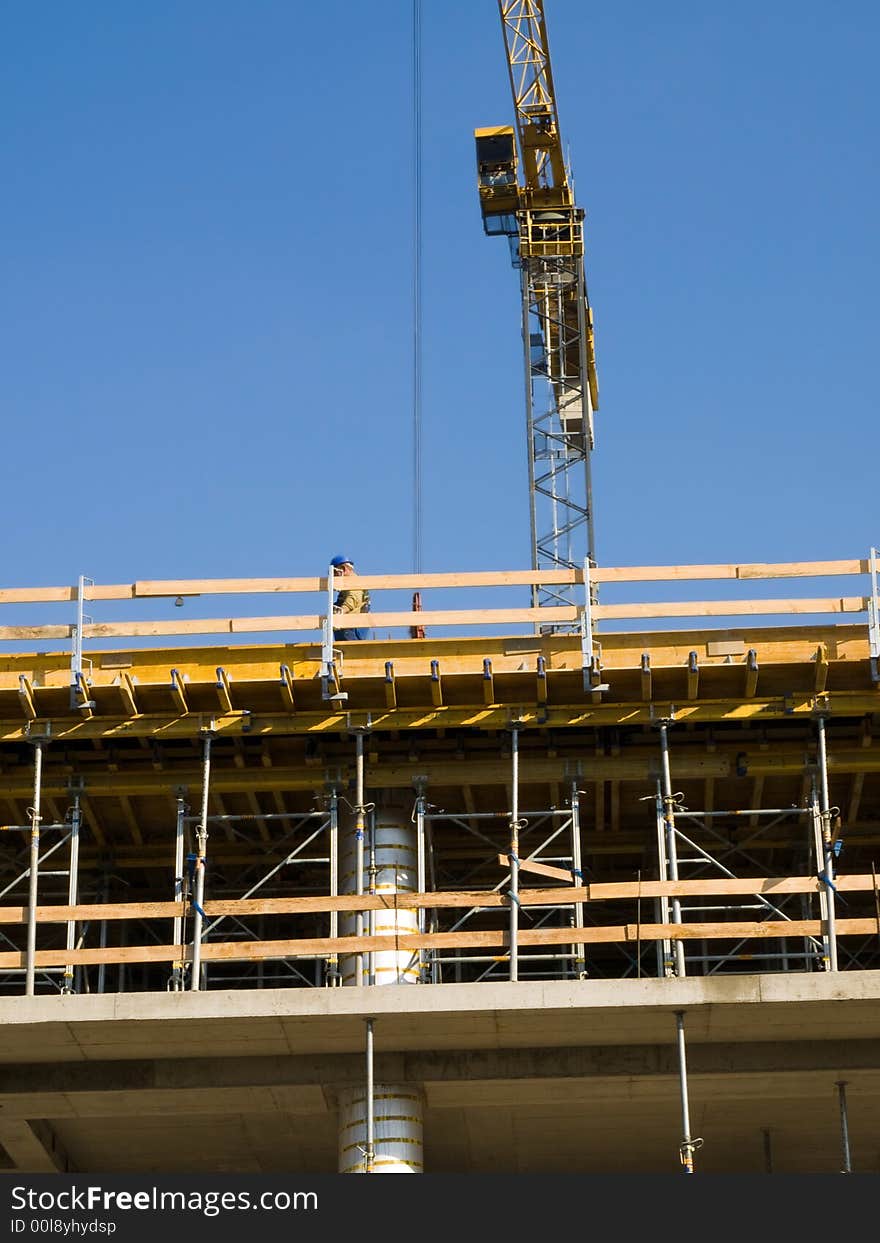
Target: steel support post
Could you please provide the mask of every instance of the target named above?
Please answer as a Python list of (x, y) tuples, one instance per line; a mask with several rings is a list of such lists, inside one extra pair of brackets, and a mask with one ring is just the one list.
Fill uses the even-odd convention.
[[(356, 896), (363, 897), (364, 843), (365, 815), (364, 796), (364, 734), (359, 732), (356, 736), (356, 795), (355, 818), (356, 852)], [(363, 950), (358, 950), (355, 959), (355, 986), (363, 987)], [(360, 907), (355, 914), (355, 934), (359, 941), (364, 937), (364, 911)]]
[(675, 1014), (676, 1022), (682, 1126), (682, 1141), (680, 1145), (680, 1159), (685, 1174), (694, 1174), (694, 1151), (702, 1145), (702, 1140), (692, 1138), (689, 1105), (684, 1024), (684, 1012), (678, 1010)]
[[(184, 900), (184, 836), (186, 804), (182, 796), (177, 796), (176, 803), (175, 852), (174, 873), (174, 902), (182, 904)], [(184, 935), (184, 918), (182, 914), (174, 916), (172, 937), (174, 945), (180, 950), (181, 956), (172, 963), (171, 990), (177, 992), (184, 991), (185, 960), (183, 947)]]
[[(329, 793), (329, 844), (330, 896), (335, 898), (339, 891), (339, 838), (338, 815), (338, 792), (334, 786)], [(341, 982), (338, 964), (338, 955), (334, 949), (326, 963), (326, 981), (329, 986), (338, 986)], [(329, 935), (334, 945), (338, 938), (338, 911), (332, 910), (329, 916)]]
[(765, 1167), (765, 1171), (768, 1175), (773, 1173), (772, 1160), (771, 1131), (767, 1128), (763, 1128), (762, 1133)]
[(510, 954), (510, 981), (518, 981), (518, 973), (519, 853), (519, 769), (518, 730), (514, 727), (511, 731), (511, 783), (510, 856), (510, 922), (509, 926)]
[[(660, 724), (662, 801), (668, 872), (668, 879), (675, 881), (679, 880), (677, 855), (674, 801), (672, 789), (668, 739), (668, 725), (664, 722)], [(680, 977), (685, 977), (686, 971), (683, 941), (676, 939), (673, 947), (675, 974)], [(679, 925), (682, 923), (680, 899), (674, 896), (671, 903), (672, 911), (672, 922)]]
[(824, 717), (820, 715), (817, 722), (818, 732), (818, 755), (821, 826), (821, 852), (822, 876), (826, 893), (826, 927), (829, 971), (838, 971), (836, 935), (836, 923), (834, 877), (834, 859), (832, 842), (825, 725)]
[[(416, 829), (417, 877), (417, 891), (425, 894), (427, 885), (425, 820), (426, 808), (426, 799), (423, 785), (419, 784), (417, 788), (414, 811)], [(417, 911), (417, 926), (419, 935), (423, 935), (426, 930), (427, 909), (422, 905)], [(420, 979), (424, 979), (430, 974), (429, 951), (423, 951), (421, 955)]]
[[(658, 869), (658, 877), (668, 879), (668, 868), (665, 839), (666, 831), (661, 785), (658, 780), (656, 788), (655, 805)], [(657, 955), (657, 971), (658, 979), (674, 975), (674, 965), (671, 940), (664, 938), (656, 943)], [(666, 895), (654, 900), (656, 922), (669, 924), (669, 900)]]
[[(368, 892), (371, 897), (375, 895), (377, 870), (376, 861), (376, 838), (375, 811), (371, 811), (368, 820), (369, 841)], [(372, 986), (376, 983), (375, 960), (375, 952), (372, 948), (368, 953), (368, 981)], [(370, 938), (375, 937), (376, 911), (371, 908), (368, 914), (368, 925)]]
[[(102, 995), (106, 990), (106, 963), (102, 961), (98, 966), (96, 991)], [(105, 866), (102, 877), (101, 896), (101, 904), (109, 903), (110, 878)], [(108, 925), (106, 919), (101, 919), (99, 933), (99, 948), (104, 949), (107, 945), (107, 933)]]
[(375, 1126), (374, 1115), (375, 1111), (374, 1094), (374, 1019), (368, 1018), (366, 1022), (366, 1098), (365, 1102), (366, 1130), (365, 1173), (370, 1174), (374, 1173), (375, 1149), (374, 1130)]
[[(579, 799), (579, 791), (577, 782), (573, 781), (570, 788), (571, 834), (573, 882), (576, 886), (586, 884), (583, 875)], [(586, 979), (585, 942), (580, 942), (572, 946), (573, 962), (573, 972), (578, 979)], [(584, 904), (577, 901), (574, 905), (574, 927), (579, 930), (584, 928)]]
[(840, 1172), (848, 1174), (852, 1172), (851, 1156), (849, 1138), (846, 1093), (846, 1081), (839, 1081), (835, 1084), (838, 1090), (840, 1115), (843, 1167)]
[(33, 996), (35, 989), (36, 921), (38, 889), (41, 808), (41, 793), (43, 742), (37, 739), (34, 743), (34, 785), (33, 802), (30, 811), (30, 847), (29, 890), (27, 920), (27, 936), (25, 990), (26, 996)]
[(191, 982), (191, 991), (201, 990), (201, 949), (204, 915), (203, 909), (208, 831), (208, 809), (210, 785), (212, 733), (206, 732), (203, 738), (203, 767), (201, 813), (197, 828), (197, 844), (194, 871), (192, 904), (194, 913)]
[[(68, 885), (68, 905), (75, 906), (78, 901), (78, 873), (81, 818), (80, 796), (77, 792), (74, 796), (73, 807), (71, 813), (71, 824)], [(62, 994), (72, 994), (74, 990), (74, 965), (69, 963), (64, 967)], [(66, 925), (66, 947), (70, 952), (75, 948), (76, 938), (76, 921), (70, 918)]]

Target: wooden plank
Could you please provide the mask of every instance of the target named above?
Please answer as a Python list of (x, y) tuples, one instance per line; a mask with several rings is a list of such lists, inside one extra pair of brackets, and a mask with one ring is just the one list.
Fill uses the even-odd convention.
[(240, 578), (181, 580), (137, 580), (130, 589), (134, 598), (145, 598), (233, 594), (276, 594), (280, 593), (326, 591), (326, 579), (314, 576), (304, 577), (271, 579), (267, 578), (244, 579)]
[(864, 560), (834, 560), (806, 562), (723, 564), (701, 564), (673, 566), (598, 567), (591, 570), (591, 582), (609, 582), (687, 581), (697, 580), (817, 577), (864, 574), (868, 573), (868, 562)]
[[(126, 637), (145, 637), (178, 636), (197, 634), (220, 634), (320, 630), (321, 616), (316, 615), (240, 618), (210, 618), (193, 620), (105, 623), (90, 624), (83, 627), (84, 638), (91, 639)], [(65, 637), (71, 628), (55, 628), (64, 630), (64, 636), (43, 635), (34, 637)], [(53, 628), (41, 628), (45, 631)], [(0, 629), (0, 638), (4, 637)]]
[[(390, 942), (397, 950), (413, 952), (424, 949), (444, 949), (506, 947), (509, 942), (509, 929), (449, 933), (397, 934), (391, 940), (388, 936), (294, 939), (229, 943), (207, 942), (200, 947), (203, 960), (229, 961), (295, 957), (316, 957), (388, 950)], [(642, 942), (652, 940), (697, 940), (760, 939), (822, 935), (824, 925), (818, 920), (679, 924), (629, 924), (604, 927), (588, 927), (520, 929), (517, 939), (519, 946)], [(36, 951), (36, 967), (144, 962), (191, 961), (191, 946), (151, 945), (71, 950), (61, 949)], [(837, 920), (837, 937), (871, 935), (876, 929), (876, 919), (870, 918)], [(26, 966), (24, 950), (0, 953), (0, 969)]]
[[(520, 872), (527, 872), (534, 873), (563, 881), (571, 885), (572, 879), (571, 872), (551, 865), (543, 864), (533, 860), (522, 859), (519, 865)], [(508, 854), (498, 854), (497, 859), (498, 863), (506, 869), (510, 869), (510, 858)], [(547, 891), (555, 894), (557, 890)]]
[(426, 626), (461, 625), (470, 624), (483, 625), (543, 621), (578, 621), (579, 609), (574, 606), (546, 606), (536, 608), (478, 609), (465, 610), (351, 613), (334, 616), (334, 628), (365, 626), (377, 627), (422, 625)]
[(41, 588), (10, 588), (0, 589), (0, 604), (69, 602), (77, 599), (77, 589), (73, 587), (45, 587)]
[[(869, 573), (868, 561), (850, 559), (775, 563), (703, 564), (658, 566), (593, 567), (590, 578), (597, 583), (819, 577), (848, 576)], [(138, 580), (131, 584), (94, 584), (84, 587), (84, 599), (92, 601), (234, 594), (273, 594), (323, 592), (327, 590), (326, 576), (160, 580)], [(579, 584), (583, 582), (582, 570), (530, 570), (421, 574), (351, 575), (352, 585), (373, 590), (409, 588), (474, 587), (544, 584), (552, 585)], [(0, 604), (72, 602), (77, 598), (77, 586), (0, 588)]]
[(73, 628), (69, 625), (55, 625), (33, 626), (20, 625), (22, 626), (0, 626), (0, 640), (16, 641), (50, 639), (69, 639)]
[[(534, 861), (523, 860), (519, 870), (562, 880), (567, 888), (520, 888), (519, 899), (522, 905), (537, 905), (630, 900), (638, 898), (757, 895), (779, 897), (792, 894), (820, 892), (821, 882), (815, 876), (738, 878), (709, 878), (700, 880), (603, 882), (582, 886), (573, 886), (571, 872)], [(321, 896), (207, 900), (203, 906), (207, 915), (278, 916), (394, 909), (393, 895), (347, 894), (334, 896)], [(163, 919), (186, 915), (190, 908), (183, 902), (144, 902), (37, 906), (36, 917), (39, 924), (61, 923), (71, 919), (79, 922)], [(465, 890), (406, 894), (398, 904), (403, 909), (438, 908), (450, 909), (485, 908), (507, 908), (508, 900), (504, 894), (487, 890)], [(869, 873), (835, 877), (835, 888), (844, 893), (873, 892), (873, 878)], [(23, 924), (27, 922), (27, 906), (0, 906), (0, 925)], [(498, 854), (498, 863), (505, 868), (509, 867), (507, 854)]]
[(695, 601), (644, 603), (617, 605), (596, 605), (592, 611), (597, 620), (652, 618), (782, 615), (828, 614), (862, 612), (867, 610), (867, 597), (823, 597), (755, 600)]
[[(373, 590), (480, 587), (542, 584), (555, 585), (577, 584), (583, 582), (583, 571), (567, 570), (460, 572), (425, 574), (347, 575), (346, 585)], [(181, 595), (263, 594), (327, 592), (326, 577), (302, 577), (298, 578), (214, 579), (137, 581), (129, 590), (136, 598), (155, 597), (173, 597)]]

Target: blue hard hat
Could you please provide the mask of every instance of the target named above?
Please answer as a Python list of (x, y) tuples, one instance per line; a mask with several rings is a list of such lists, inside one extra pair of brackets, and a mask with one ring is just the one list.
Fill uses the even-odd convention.
[(330, 562), (331, 567), (338, 567), (347, 564), (353, 565), (354, 563), (353, 559), (349, 556), (337, 555), (332, 558)]

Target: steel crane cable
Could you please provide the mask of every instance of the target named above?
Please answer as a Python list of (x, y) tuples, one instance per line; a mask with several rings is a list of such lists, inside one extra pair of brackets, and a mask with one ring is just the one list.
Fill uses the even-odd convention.
[(413, 573), (420, 573), (422, 566), (422, 232), (422, 163), (421, 0), (413, 0), (412, 12), (413, 182), (413, 285), (412, 290), (413, 344), (412, 399), (413, 407)]

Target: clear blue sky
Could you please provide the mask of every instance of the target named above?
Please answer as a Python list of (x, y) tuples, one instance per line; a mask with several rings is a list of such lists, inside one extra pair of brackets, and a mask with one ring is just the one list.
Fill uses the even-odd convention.
[[(106, 583), (149, 577), (315, 574), (335, 552), (351, 551), (363, 573), (412, 569), (412, 178), (410, 5), (221, 0), (5, 4), (2, 13), (2, 392), (7, 529), (2, 586), (71, 582), (81, 572)], [(594, 476), (599, 564), (855, 557), (877, 542), (878, 123), (880, 8), (871, 2), (636, 0), (546, 0), (562, 131), (588, 224), (587, 274), (595, 315), (601, 397)], [(423, 0), (424, 372), (424, 570), (528, 567), (528, 504), (517, 281), (503, 242), (483, 237), (475, 183), (472, 128), (513, 120), (495, 0)]]

